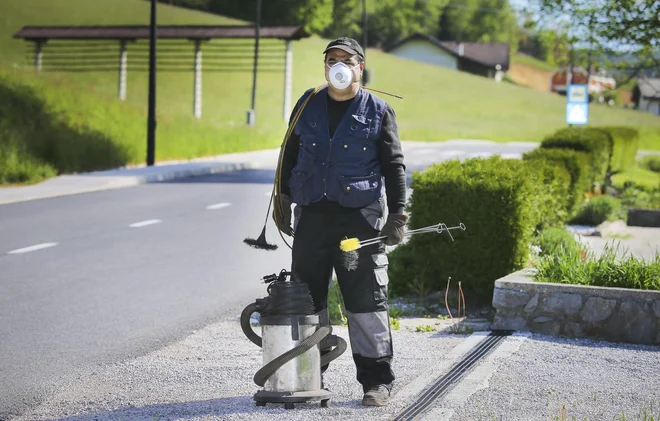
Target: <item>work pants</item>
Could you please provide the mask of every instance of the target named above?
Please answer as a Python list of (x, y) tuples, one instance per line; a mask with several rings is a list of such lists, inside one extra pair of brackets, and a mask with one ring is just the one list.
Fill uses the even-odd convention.
[(384, 244), (380, 243), (360, 248), (349, 256), (339, 248), (341, 241), (347, 238), (370, 239), (378, 236), (379, 231), (373, 228), (358, 209), (341, 212), (323, 212), (308, 210), (303, 208), (297, 221), (292, 249), (292, 271), (295, 279), (308, 284), (316, 312), (327, 315), (320, 320), (327, 322), (328, 290), (334, 268), (344, 302), (352, 351), (357, 373), (357, 379), (366, 390), (369, 386), (384, 384), (390, 388), (395, 377), (391, 367), (393, 351), (388, 309), (388, 263)]

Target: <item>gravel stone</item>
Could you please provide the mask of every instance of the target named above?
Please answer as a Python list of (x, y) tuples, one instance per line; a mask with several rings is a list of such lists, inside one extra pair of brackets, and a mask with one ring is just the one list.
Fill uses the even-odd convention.
[[(534, 334), (523, 343), (518, 351), (501, 361), (497, 371), (488, 380), (488, 387), (473, 394), (465, 403), (449, 408), (455, 411), (450, 420), (535, 420), (550, 419), (607, 420), (620, 419), (623, 410), (627, 419), (636, 419), (642, 411), (653, 408), (654, 416), (660, 415), (660, 347), (619, 344), (581, 339), (556, 338)], [(561, 416), (565, 406), (565, 419)]]

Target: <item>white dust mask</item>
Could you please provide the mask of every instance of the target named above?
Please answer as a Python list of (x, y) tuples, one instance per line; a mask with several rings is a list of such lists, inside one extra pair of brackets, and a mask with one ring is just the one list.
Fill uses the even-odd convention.
[(356, 66), (350, 67), (342, 62), (338, 62), (332, 66), (326, 65), (330, 68), (329, 75), (329, 81), (335, 88), (340, 89), (344, 89), (348, 87), (353, 81), (353, 74), (352, 69)]

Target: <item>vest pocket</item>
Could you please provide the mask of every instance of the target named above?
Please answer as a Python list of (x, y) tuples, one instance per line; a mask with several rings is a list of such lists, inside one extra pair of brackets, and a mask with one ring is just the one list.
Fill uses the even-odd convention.
[(340, 176), (340, 180), (342, 191), (340, 202), (343, 206), (350, 207), (362, 207), (367, 206), (376, 200), (380, 196), (381, 180), (380, 174), (372, 173), (365, 176)]
[(301, 205), (305, 205), (309, 203), (310, 199), (309, 189), (309, 185), (308, 181), (311, 179), (311, 174), (305, 172), (293, 171), (289, 180), (289, 186), (291, 191), (292, 201), (296, 203)]

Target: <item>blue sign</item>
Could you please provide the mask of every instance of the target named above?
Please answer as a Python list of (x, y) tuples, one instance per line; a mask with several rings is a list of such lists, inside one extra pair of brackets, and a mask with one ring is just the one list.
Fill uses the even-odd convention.
[(567, 95), (566, 116), (566, 120), (568, 125), (587, 124), (588, 120), (588, 103), (589, 99), (588, 92), (588, 86), (583, 84), (584, 85), (568, 85)]

